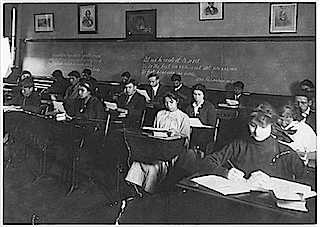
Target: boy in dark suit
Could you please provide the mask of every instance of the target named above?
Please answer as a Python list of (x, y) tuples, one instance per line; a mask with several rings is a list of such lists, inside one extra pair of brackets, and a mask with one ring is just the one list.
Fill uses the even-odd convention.
[(230, 93), (226, 95), (226, 99), (235, 100), (239, 102), (239, 107), (245, 107), (250, 101), (249, 102), (249, 97), (246, 97), (243, 93), (244, 87), (244, 83), (240, 81), (236, 81), (238, 82), (233, 83), (233, 92), (231, 95)]
[(129, 79), (129, 80), (125, 82), (125, 93), (119, 97), (118, 104), (117, 102), (118, 107), (117, 111), (120, 112), (120, 117), (124, 117), (123, 120), (125, 127), (136, 128), (140, 128), (143, 113), (146, 107), (146, 104), (145, 97), (140, 94), (136, 92), (137, 86), (137, 82), (133, 79)]
[(316, 133), (316, 112), (310, 108), (312, 104), (312, 101), (309, 92), (302, 90), (300, 90), (296, 93), (295, 98), (295, 105), (300, 111), (300, 113), (303, 119), (301, 120), (303, 121), (311, 126)]
[(147, 103), (147, 107), (145, 123), (146, 126), (151, 126), (153, 125), (153, 121), (155, 116), (158, 111), (165, 108), (164, 105), (163, 99), (167, 92), (169, 92), (169, 88), (166, 87), (160, 83), (160, 80), (159, 75), (155, 74), (156, 73), (152, 73), (148, 75), (148, 78), (149, 84), (146, 88), (147, 93), (151, 99), (150, 102)]
[(179, 109), (185, 112), (188, 105), (191, 102), (192, 98), (192, 94), (191, 89), (184, 85), (181, 81), (181, 76), (177, 74), (173, 74), (171, 78), (171, 80), (173, 84), (172, 92), (178, 96), (180, 100), (178, 107)]

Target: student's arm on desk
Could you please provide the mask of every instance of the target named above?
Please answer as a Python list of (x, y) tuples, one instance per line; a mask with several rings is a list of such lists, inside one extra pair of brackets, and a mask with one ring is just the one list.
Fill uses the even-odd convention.
[[(229, 176), (228, 175), (229, 169), (225, 167), (225, 165), (229, 166), (228, 161), (229, 159), (232, 163), (235, 156), (236, 157), (240, 152), (240, 148), (241, 142), (240, 140), (236, 140), (231, 143), (223, 147), (220, 151), (216, 152), (211, 151), (214, 152), (213, 153), (204, 157), (204, 159), (201, 159), (197, 161), (196, 166), (196, 171), (198, 171), (201, 175), (208, 174), (213, 174), (225, 177)], [(210, 154), (212, 152), (210, 151), (209, 151)]]

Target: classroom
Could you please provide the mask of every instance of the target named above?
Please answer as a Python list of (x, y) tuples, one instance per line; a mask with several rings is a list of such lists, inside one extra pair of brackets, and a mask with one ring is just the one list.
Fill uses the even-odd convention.
[(2, 89), (2, 165), (1, 225), (24, 224), (113, 224), (230, 224), (234, 225), (253, 224), (317, 224), (317, 179), (316, 80), (316, 2), (112, 2), (26, 2), (4, 1), (2, 5), (1, 67)]

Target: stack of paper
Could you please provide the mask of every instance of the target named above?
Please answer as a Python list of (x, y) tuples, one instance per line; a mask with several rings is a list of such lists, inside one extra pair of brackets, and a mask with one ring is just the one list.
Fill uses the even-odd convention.
[(146, 102), (152, 101), (151, 100), (151, 99), (147, 93), (147, 91), (145, 90), (140, 89), (136, 89), (137, 92), (145, 97)]
[(52, 101), (52, 102), (54, 106), (54, 110), (59, 113), (66, 113), (65, 108), (64, 110), (63, 102), (57, 101)]
[(117, 110), (118, 106), (117, 108), (117, 103), (115, 103), (104, 101), (105, 104), (107, 108), (113, 110)]
[(141, 129), (146, 130), (152, 131), (153, 135), (153, 136), (158, 137), (168, 137), (168, 133), (169, 131), (168, 129), (160, 128), (156, 128), (144, 126), (144, 127)]
[(282, 208), (304, 211), (308, 211), (306, 207), (306, 199), (315, 196), (316, 192), (312, 191), (310, 186), (286, 180), (273, 177), (270, 178), (270, 182), (267, 187), (262, 188), (258, 188), (250, 184), (248, 181), (238, 182), (231, 181), (223, 177), (218, 176), (214, 175), (210, 175), (206, 176), (197, 177), (190, 180), (206, 187), (216, 191), (224, 195), (234, 194), (245, 193), (252, 191), (265, 191), (272, 190), (277, 200), (276, 205)]
[(24, 110), (20, 107), (22, 106), (15, 106), (11, 105), (13, 106), (3, 106), (3, 108), (4, 112), (17, 111), (22, 111)]
[(199, 118), (189, 118), (190, 122), (190, 127), (205, 128), (213, 128), (213, 126), (207, 125), (203, 125)]

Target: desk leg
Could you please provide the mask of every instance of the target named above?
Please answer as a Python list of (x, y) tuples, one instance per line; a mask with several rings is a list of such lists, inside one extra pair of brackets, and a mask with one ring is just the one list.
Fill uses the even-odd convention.
[(80, 159), (80, 156), (84, 142), (84, 139), (81, 139), (79, 146), (79, 151), (73, 154), (72, 167), (72, 181), (71, 186), (69, 190), (66, 195), (66, 197), (70, 195), (78, 186), (77, 171), (77, 165)]
[(41, 157), (39, 161), (39, 175), (32, 183), (34, 184), (38, 182), (39, 180), (45, 176), (46, 168), (46, 156), (47, 156), (46, 152), (46, 148), (42, 148), (44, 149), (41, 149)]

